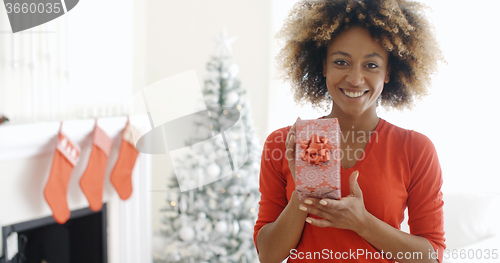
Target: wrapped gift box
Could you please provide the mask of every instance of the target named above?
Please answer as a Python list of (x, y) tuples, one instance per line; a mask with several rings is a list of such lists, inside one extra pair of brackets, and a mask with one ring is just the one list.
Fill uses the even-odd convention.
[(299, 200), (303, 202), (306, 197), (340, 199), (341, 195), (340, 190), (340, 130), (338, 119), (334, 118), (305, 120), (298, 119), (296, 122), (296, 150), (295, 163), (296, 179), (295, 184)]

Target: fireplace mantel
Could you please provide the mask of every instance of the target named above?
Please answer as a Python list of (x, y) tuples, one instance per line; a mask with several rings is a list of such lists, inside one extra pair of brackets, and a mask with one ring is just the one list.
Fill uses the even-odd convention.
[[(55, 149), (56, 139), (60, 126), (60, 122), (44, 122), (40, 123), (12, 124), (8, 123), (0, 125), (0, 226), (11, 225), (53, 215), (43, 196), (43, 190), (48, 179)], [(121, 142), (121, 131), (125, 126), (127, 117), (114, 117), (112, 118), (98, 118), (98, 124), (114, 142), (108, 161), (104, 186), (103, 201), (107, 203), (108, 224), (108, 262), (134, 262), (152, 262), (150, 250), (151, 232), (150, 184), (151, 172), (151, 160), (149, 155), (140, 154), (133, 172), (133, 194), (126, 202), (121, 200), (109, 180), (109, 176), (118, 156), (119, 146)], [(62, 130), (68, 137), (80, 146), (81, 150), (80, 160), (75, 167), (72, 173), (68, 189), (68, 205), (71, 211), (88, 207), (87, 201), (78, 184), (81, 176), (85, 170), (90, 154), (92, 141), (91, 136), (96, 119), (83, 119), (64, 121)], [(0, 257), (5, 254), (2, 250), (3, 244), (0, 244)]]

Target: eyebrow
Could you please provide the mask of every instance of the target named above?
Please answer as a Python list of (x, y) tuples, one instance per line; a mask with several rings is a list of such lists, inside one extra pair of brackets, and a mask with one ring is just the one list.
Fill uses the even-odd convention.
[[(383, 59), (381, 55), (375, 52), (372, 53), (364, 56), (364, 58), (379, 57)], [(337, 54), (343, 55), (348, 57), (352, 57), (351, 55), (345, 52), (341, 51), (337, 51), (333, 53), (330, 56)]]

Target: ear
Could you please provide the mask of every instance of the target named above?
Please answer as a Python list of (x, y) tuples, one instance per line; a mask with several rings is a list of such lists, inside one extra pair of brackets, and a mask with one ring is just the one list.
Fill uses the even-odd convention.
[(388, 83), (390, 81), (391, 69), (393, 64), (392, 59), (391, 55), (390, 57), (389, 55), (387, 68), (386, 75), (384, 81), (384, 83)]
[(388, 70), (387, 70), (385, 78), (384, 83), (388, 83), (390, 80), (390, 73), (391, 71), (389, 67)]

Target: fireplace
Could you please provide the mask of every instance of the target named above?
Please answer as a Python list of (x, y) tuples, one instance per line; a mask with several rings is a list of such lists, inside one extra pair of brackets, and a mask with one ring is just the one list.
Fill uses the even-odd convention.
[(60, 225), (51, 217), (44, 218), (2, 227), (3, 251), (6, 251), (7, 237), (12, 233), (16, 232), (18, 237), (18, 252), (16, 256), (8, 262), (4, 257), (6, 263), (81, 263), (107, 263), (107, 234), (106, 205), (105, 203), (99, 212), (94, 212), (87, 208), (72, 211), (70, 219), (64, 224)]
[[(91, 151), (91, 134), (95, 125), (95, 119), (69, 120), (64, 122), (63, 132), (82, 148), (81, 158), (74, 169), (67, 190), (67, 198), (68, 208), (72, 211), (70, 220), (90, 216), (95, 215), (93, 223), (102, 219), (100, 230), (87, 231), (80, 241), (85, 240), (92, 233), (103, 234), (97, 241), (101, 252), (96, 248), (71, 245), (68, 254), (83, 253), (87, 256), (98, 255), (96, 260), (90, 259), (86, 263), (100, 262), (123, 263), (152, 262), (151, 245), (151, 179), (152, 175), (151, 162), (152, 155), (140, 154), (134, 168), (132, 177), (134, 186), (132, 195), (126, 202), (120, 199), (109, 179), (110, 174), (118, 157), (122, 131), (127, 121), (127, 116), (108, 118), (100, 118), (98, 121), (101, 127), (113, 141), (113, 147), (108, 158), (109, 162), (104, 183), (102, 201), (107, 204), (100, 212), (95, 213), (88, 209), (79, 209), (88, 206), (88, 201), (82, 192), (79, 181), (87, 166), (87, 161)], [(41, 226), (55, 225), (52, 215), (52, 211), (44, 198), (44, 188), (51, 169), (56, 140), (61, 122), (41, 122), (35, 123), (0, 125), (0, 136), (1, 140), (0, 155), (0, 263), (6, 263), (7, 253), (5, 239), (13, 232), (23, 232), (37, 224)], [(66, 230), (70, 231), (70, 237), (83, 234), (73, 231), (67, 223)], [(21, 243), (14, 245), (21, 250), (25, 238), (19, 234), (16, 241), (21, 237)], [(11, 262), (19, 263), (20, 259), (18, 254)], [(70, 262), (83, 262), (76, 259)], [(60, 262), (52, 261), (45, 260), (49, 263)], [(81, 223), (77, 220), (72, 225)], [(69, 244), (76, 241), (69, 239)], [(41, 219), (36, 221), (28, 222), (36, 219)], [(55, 242), (60, 238), (54, 238)], [(86, 227), (96, 227), (91, 225)]]

